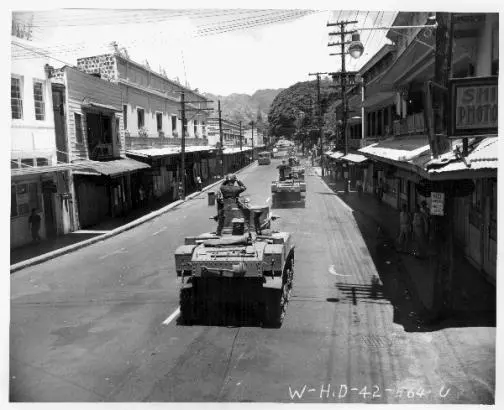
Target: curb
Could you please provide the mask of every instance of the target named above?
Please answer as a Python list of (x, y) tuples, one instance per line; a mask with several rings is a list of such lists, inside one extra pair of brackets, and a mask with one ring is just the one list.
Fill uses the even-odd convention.
[[(209, 190), (221, 183), (224, 179), (223, 178), (206, 186), (200, 191), (195, 192), (189, 195), (183, 200), (177, 200), (158, 210), (154, 211), (135, 220), (110, 231), (106, 233), (66, 247), (26, 260), (10, 266), (10, 272), (11, 274), (21, 270), (44, 262), (69, 253), (76, 251), (80, 249), (115, 236), (138, 226), (144, 223), (156, 218), (201, 194), (201, 193)], [(246, 170), (256, 164), (257, 161), (253, 161), (252, 163), (237, 171), (234, 173), (238, 174)]]

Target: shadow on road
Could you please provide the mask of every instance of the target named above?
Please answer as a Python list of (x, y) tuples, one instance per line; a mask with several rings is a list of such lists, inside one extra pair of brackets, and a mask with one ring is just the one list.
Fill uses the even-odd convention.
[(350, 294), (354, 302), (374, 303), (386, 299), (392, 304), (394, 311), (394, 322), (403, 326), (406, 332), (429, 332), (452, 327), (496, 327), (495, 311), (485, 311), (468, 309), (464, 311), (452, 312), (448, 316), (432, 321), (432, 314), (425, 309), (421, 302), (416, 290), (400, 257), (395, 249), (394, 241), (385, 233), (373, 219), (361, 212), (354, 210), (353, 215), (375, 265), (379, 278), (373, 277), (368, 285), (356, 285), (348, 284), (337, 286), (346, 295)]

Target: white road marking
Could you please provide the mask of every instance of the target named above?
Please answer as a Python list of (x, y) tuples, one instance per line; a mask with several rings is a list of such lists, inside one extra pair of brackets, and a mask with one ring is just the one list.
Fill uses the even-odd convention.
[(102, 260), (110, 256), (112, 256), (118, 254), (127, 253), (126, 248), (121, 248), (121, 249), (114, 251), (108, 254), (102, 255), (104, 256), (99, 257), (99, 260)]
[(332, 275), (338, 276), (349, 277), (353, 275), (345, 275), (336, 273), (334, 266), (335, 265), (331, 265), (328, 270)]
[(160, 233), (166, 230), (167, 228), (166, 226), (164, 227), (158, 231), (153, 233), (152, 236), (158, 235)]
[(167, 325), (180, 314), (180, 307), (178, 307), (163, 323), (163, 325)]
[(77, 230), (79, 231), (74, 231), (71, 233), (76, 234), (102, 234), (110, 232), (110, 230)]

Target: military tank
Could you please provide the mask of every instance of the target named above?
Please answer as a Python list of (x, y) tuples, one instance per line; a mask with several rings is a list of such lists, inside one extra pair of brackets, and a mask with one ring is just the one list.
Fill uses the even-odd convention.
[(268, 206), (253, 206), (244, 200), (226, 199), (224, 203), (224, 227), (220, 236), (213, 232), (185, 238), (184, 244), (176, 249), (175, 256), (176, 272), (182, 283), (180, 294), (180, 324), (191, 324), (204, 321), (215, 312), (241, 311), (246, 313), (254, 312), (264, 327), (280, 327), (284, 319), (292, 287), (294, 274), (294, 243), (291, 233), (271, 230), (271, 222), (277, 218), (272, 216)]
[(299, 165), (299, 160), (296, 158), (290, 159), (288, 166), (285, 160), (278, 168), (279, 170), (279, 175), (278, 180), (272, 181), (271, 185), (272, 201), (272, 206), (276, 208), (282, 205), (289, 204), (296, 204), (304, 207), (306, 202), (306, 192), (305, 171), (303, 167)]

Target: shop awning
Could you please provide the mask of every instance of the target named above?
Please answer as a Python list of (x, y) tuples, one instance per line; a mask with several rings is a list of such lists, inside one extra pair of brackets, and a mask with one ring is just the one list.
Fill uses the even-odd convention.
[(88, 160), (74, 163), (74, 174), (116, 177), (126, 174), (144, 169), (152, 168), (148, 164), (128, 158), (117, 159), (119, 160), (105, 161), (94, 161)]
[(361, 163), (368, 160), (368, 158), (364, 156), (359, 154), (350, 153), (340, 158), (342, 160), (343, 160), (354, 163)]
[(332, 159), (339, 159), (344, 156), (344, 153), (340, 151), (336, 151), (334, 152), (330, 152), (332, 153), (328, 154), (328, 157)]
[[(165, 146), (167, 147), (155, 148), (131, 149), (126, 151), (126, 155), (149, 158), (157, 158), (174, 155), (180, 154), (181, 150), (181, 146)], [(206, 151), (215, 150), (215, 148), (210, 146), (200, 146), (185, 146), (185, 153), (202, 152)]]
[(362, 148), (357, 151), (362, 154), (368, 157), (372, 157), (378, 159), (383, 159), (401, 162), (408, 162), (430, 150), (430, 147), (427, 136), (422, 135), (420, 136), (409, 136), (402, 138), (394, 138), (386, 139)]
[(66, 171), (74, 168), (72, 164), (64, 163), (59, 163), (61, 164), (54, 165), (31, 167), (15, 168), (11, 169), (11, 177), (15, 177), (19, 176), (40, 174), (56, 172), (61, 171)]

